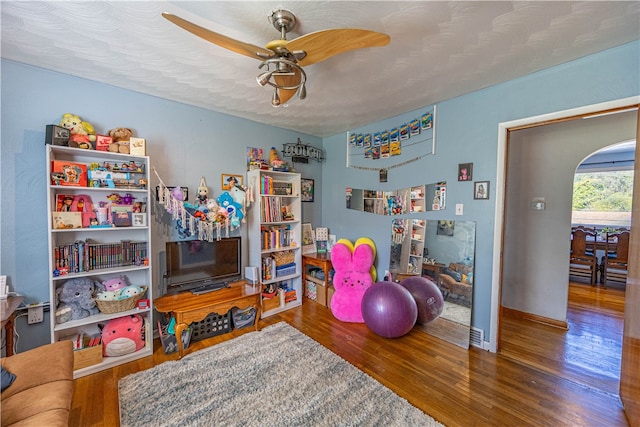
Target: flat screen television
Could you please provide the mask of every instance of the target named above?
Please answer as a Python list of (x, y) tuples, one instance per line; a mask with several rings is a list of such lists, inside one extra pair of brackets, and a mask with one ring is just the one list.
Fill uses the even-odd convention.
[(165, 274), (167, 293), (172, 294), (188, 291), (223, 287), (230, 282), (240, 280), (242, 276), (241, 269), (241, 237), (231, 237), (211, 242), (198, 240), (166, 242), (166, 274)]

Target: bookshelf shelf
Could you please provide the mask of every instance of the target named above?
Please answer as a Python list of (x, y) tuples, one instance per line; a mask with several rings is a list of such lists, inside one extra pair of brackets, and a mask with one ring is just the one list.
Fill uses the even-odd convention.
[(280, 289), (286, 294), (286, 302), (274, 303), (273, 299), (268, 305), (264, 300), (262, 318), (267, 317), (302, 304), (301, 257), (301, 220), (302, 216), (300, 192), (300, 174), (276, 171), (252, 170), (248, 172), (248, 182), (255, 186), (254, 193), (259, 195), (253, 214), (249, 216), (248, 238), (249, 242), (249, 265), (258, 267), (261, 283), (265, 289), (269, 288), (273, 291)]
[[(75, 378), (93, 373), (153, 354), (152, 307), (153, 300), (150, 252), (151, 236), (149, 210), (149, 157), (49, 145), (45, 145), (47, 166), (48, 238), (50, 275), (49, 284), (51, 306), (50, 329), (52, 342), (86, 333), (93, 333), (110, 320), (131, 315), (140, 315), (144, 320), (145, 344), (142, 349), (122, 356), (98, 358), (88, 366), (79, 365), (74, 372)], [(146, 288), (147, 307), (107, 314), (102, 312), (78, 319), (63, 321), (55, 314), (58, 307), (58, 292), (68, 280), (86, 278), (99, 283), (124, 275), (128, 284)], [(71, 164), (78, 175), (77, 185), (71, 185), (61, 169)], [(100, 175), (103, 179), (91, 178), (87, 171), (113, 171), (110, 176)], [(74, 204), (60, 209), (64, 197), (73, 199)], [(124, 226), (114, 227), (116, 206), (121, 213), (118, 223)], [(60, 218), (68, 222), (74, 228), (61, 228)], [(127, 171), (121, 168), (126, 164), (136, 168)]]

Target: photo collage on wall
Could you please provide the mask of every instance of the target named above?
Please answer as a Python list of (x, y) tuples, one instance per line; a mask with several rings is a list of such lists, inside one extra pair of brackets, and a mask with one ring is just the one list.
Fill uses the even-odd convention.
[(372, 133), (348, 133), (348, 144), (354, 147), (360, 147), (364, 149), (364, 158), (373, 160), (402, 155), (402, 143), (412, 137), (416, 137), (425, 131), (433, 128), (433, 115), (430, 111), (424, 114), (419, 118), (414, 118), (408, 122), (392, 128), (379, 131)]

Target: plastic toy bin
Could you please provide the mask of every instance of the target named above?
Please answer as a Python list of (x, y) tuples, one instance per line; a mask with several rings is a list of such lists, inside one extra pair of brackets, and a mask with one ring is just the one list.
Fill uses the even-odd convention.
[(232, 314), (230, 310), (227, 314), (221, 315), (214, 313), (209, 314), (206, 318), (199, 322), (194, 322), (190, 325), (191, 329), (191, 342), (199, 341), (211, 337), (223, 334), (232, 331)]

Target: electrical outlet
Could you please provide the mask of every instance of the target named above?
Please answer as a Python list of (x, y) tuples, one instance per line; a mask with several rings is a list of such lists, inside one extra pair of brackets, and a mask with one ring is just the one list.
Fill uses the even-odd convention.
[(44, 309), (42, 305), (39, 305), (35, 306), (30, 306), (28, 309), (28, 324), (30, 324), (39, 323), (43, 321), (43, 315)]

